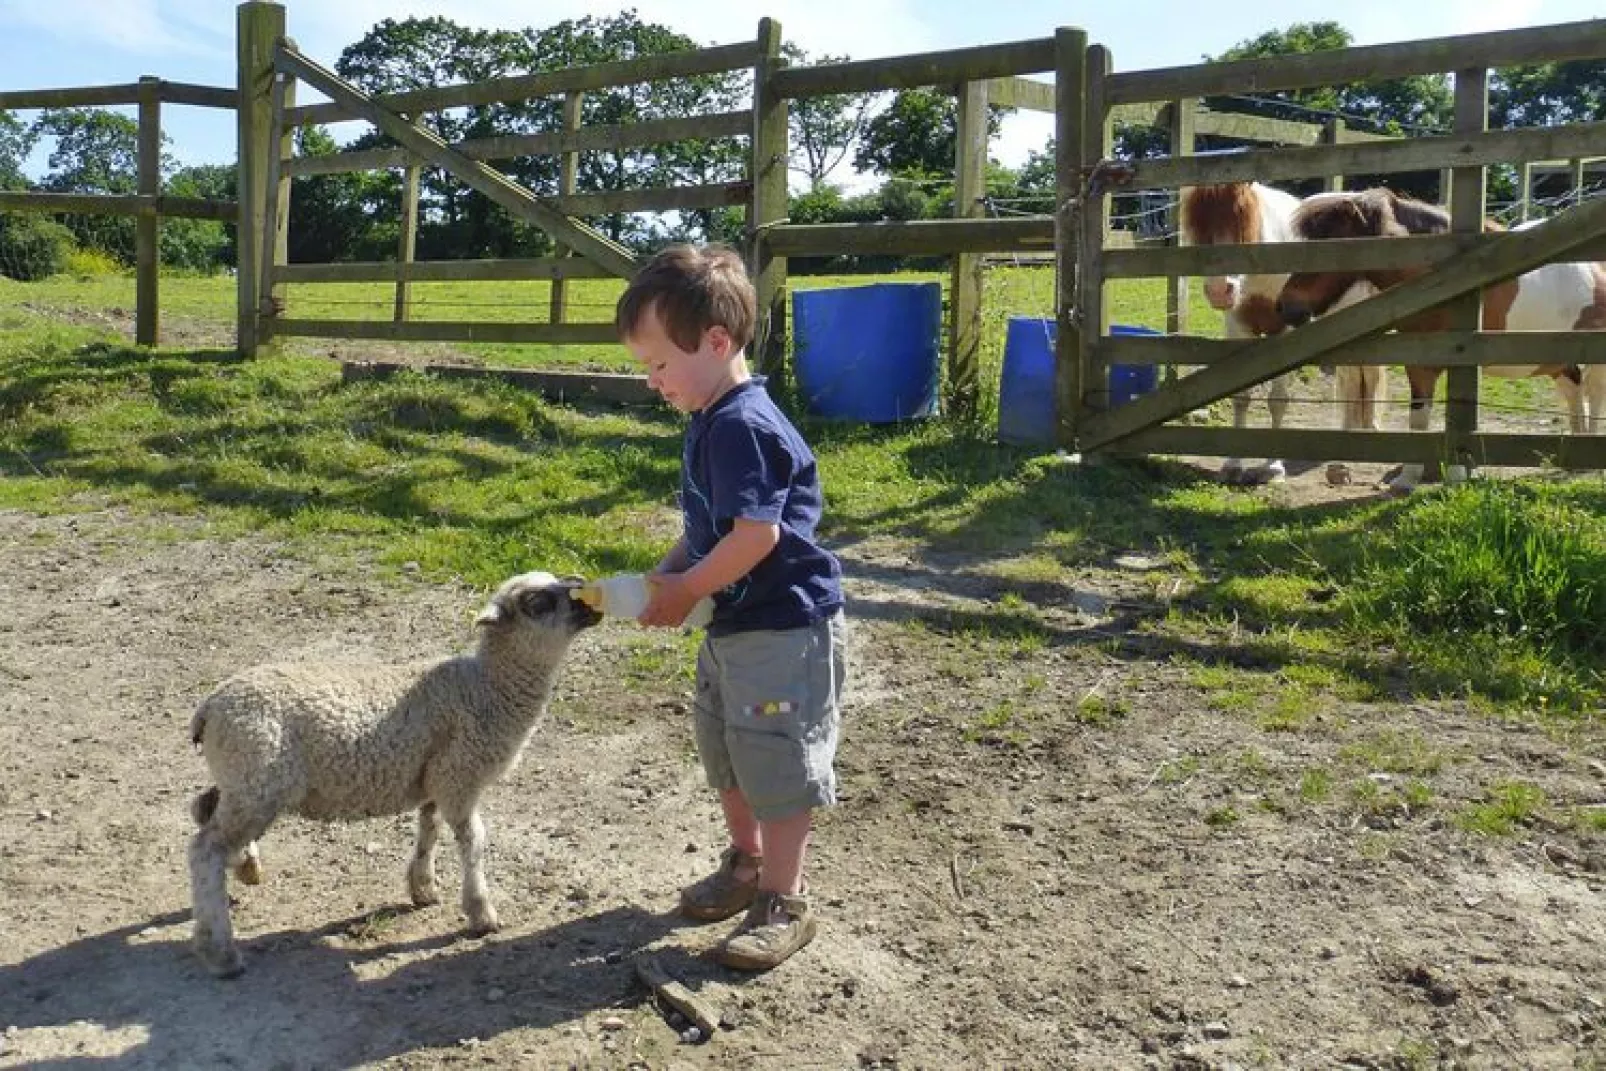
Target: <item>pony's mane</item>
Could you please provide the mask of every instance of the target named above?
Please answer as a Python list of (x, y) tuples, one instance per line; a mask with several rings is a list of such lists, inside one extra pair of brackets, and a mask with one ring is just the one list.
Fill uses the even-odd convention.
[(1442, 207), (1399, 195), (1386, 187), (1348, 193), (1320, 194), (1308, 199), (1295, 211), (1292, 222), (1295, 232), (1304, 240), (1447, 233), (1451, 229), (1450, 213)]
[(1239, 182), (1197, 186), (1184, 189), (1181, 199), (1181, 227), (1190, 244), (1199, 245), (1222, 244), (1252, 244), (1261, 241), (1261, 216), (1259, 203), (1250, 183)]
[(1383, 191), (1388, 194), (1391, 211), (1395, 220), (1410, 234), (1446, 233), (1451, 229), (1450, 212), (1443, 207), (1396, 194), (1391, 191)]

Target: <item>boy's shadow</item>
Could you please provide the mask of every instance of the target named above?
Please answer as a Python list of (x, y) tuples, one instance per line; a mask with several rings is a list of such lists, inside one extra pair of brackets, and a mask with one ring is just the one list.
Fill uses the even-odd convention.
[[(328, 937), (360, 931), (373, 913), (312, 929), (263, 933), (241, 942), (248, 970), (240, 979), (219, 982), (189, 952), (190, 913), (183, 910), (79, 940), (0, 969), (0, 1029), (0, 1065), (50, 1069), (113, 1067), (165, 1068), (214, 1067), (281, 1069), (348, 1066), (424, 1049), (477, 1044), (514, 1028), (541, 1028), (578, 1020), (597, 1009), (633, 1005), (645, 998), (635, 982), (633, 956), (685, 923), (674, 915), (657, 915), (632, 905), (617, 907), (513, 938), (464, 939), (443, 916), (443, 931), (409, 941), (368, 944), (330, 943)], [(433, 954), (385, 971), (388, 958), (434, 950)]]

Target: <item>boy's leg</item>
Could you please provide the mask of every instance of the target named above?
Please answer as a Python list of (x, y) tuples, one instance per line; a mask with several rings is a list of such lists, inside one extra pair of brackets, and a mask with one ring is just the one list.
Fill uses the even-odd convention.
[(709, 786), (718, 790), (730, 841), (715, 871), (681, 890), (679, 909), (682, 916), (701, 921), (722, 921), (748, 909), (757, 893), (757, 879), (763, 864), (759, 825), (737, 784), (726, 745), (717, 656), (706, 639), (698, 655), (694, 716), (696, 744)]
[(812, 940), (818, 926), (805, 892), (805, 861), (814, 807), (835, 803), (834, 759), (840, 724), (839, 698), (847, 669), (842, 617), (791, 633), (739, 634), (722, 643), (722, 654), (728, 658), (721, 677), (727, 723), (727, 749), (746, 803), (756, 816), (766, 857), (757, 895), (745, 919), (717, 953), (721, 963), (741, 969), (762, 970), (777, 966)]
[(804, 866), (807, 847), (812, 825), (812, 810), (805, 810), (797, 814), (781, 819), (760, 822), (764, 852), (764, 866), (759, 882), (759, 891), (792, 895), (800, 894), (804, 888)]
[(742, 923), (718, 949), (717, 957), (725, 966), (745, 970), (766, 970), (776, 967), (812, 941), (817, 932), (817, 920), (804, 889), (803, 866), (812, 820), (812, 809), (808, 809), (780, 819), (760, 820), (767, 855), (760, 878), (759, 890)]
[[(720, 789), (720, 801), (731, 845), (754, 860), (764, 857), (765, 840), (762, 834), (762, 828), (739, 788), (731, 787)], [(735, 871), (740, 880), (748, 880), (757, 876), (758, 867), (745, 863)]]

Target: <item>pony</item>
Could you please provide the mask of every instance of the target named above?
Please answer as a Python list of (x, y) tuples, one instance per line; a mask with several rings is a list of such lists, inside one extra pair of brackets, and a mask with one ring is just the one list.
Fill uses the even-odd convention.
[[(1606, 330), (1606, 266), (1596, 263), (1551, 263), (1483, 289), (1483, 331)], [(1362, 191), (1320, 194), (1306, 200), (1295, 213), (1292, 224), (1299, 237), (1306, 240), (1401, 236), (1449, 232), (1451, 219), (1445, 208), (1402, 197), (1385, 187)], [(1275, 305), (1284, 324), (1294, 328), (1331, 310), (1358, 279), (1382, 290), (1431, 271), (1427, 264), (1365, 272), (1298, 272), (1285, 281)], [(1595, 366), (1586, 371), (1574, 364), (1485, 366), (1484, 373), (1502, 378), (1551, 377), (1567, 407), (1571, 432), (1606, 431), (1606, 368)], [(1410, 366), (1406, 370), (1411, 392), (1410, 428), (1424, 432), (1429, 426), (1433, 393), (1443, 367)], [(1401, 321), (1396, 328), (1404, 332), (1435, 332), (1449, 329), (1451, 312), (1441, 305)], [(1410, 492), (1422, 479), (1423, 465), (1411, 462), (1387, 485), (1394, 491)], [(1505, 228), (1486, 220), (1484, 233), (1499, 233)], [(1452, 479), (1461, 474), (1457, 465), (1448, 472)]]
[[(1259, 183), (1237, 182), (1187, 187), (1180, 197), (1180, 220), (1183, 243), (1189, 245), (1248, 244), (1299, 240), (1291, 222), (1302, 201), (1293, 195)], [(1284, 274), (1206, 277), (1203, 293), (1211, 306), (1225, 313), (1225, 338), (1246, 339), (1278, 334), (1286, 327), (1277, 310), (1277, 300), (1288, 277)], [(1381, 391), (1381, 368), (1339, 370), (1339, 398), (1358, 396), (1368, 400), (1367, 405), (1341, 409), (1341, 422), (1345, 428), (1365, 426), (1376, 429), (1376, 414), (1368, 399)], [(1242, 459), (1226, 458), (1221, 474), (1228, 483), (1275, 481), (1287, 476), (1282, 459), (1268, 459), (1262, 468), (1245, 472)], [(1273, 429), (1280, 428), (1289, 403), (1288, 374), (1273, 377), (1268, 386), (1267, 404)], [(1254, 394), (1248, 390), (1233, 395), (1233, 421), (1236, 428), (1245, 428)], [(1374, 292), (1369, 285), (1358, 283), (1355, 294), (1343, 297), (1346, 304)], [(1367, 377), (1368, 388), (1345, 389), (1348, 379), (1358, 376)]]

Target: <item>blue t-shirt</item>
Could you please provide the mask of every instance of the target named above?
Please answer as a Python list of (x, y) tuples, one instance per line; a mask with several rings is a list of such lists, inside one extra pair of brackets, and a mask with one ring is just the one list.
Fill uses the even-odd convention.
[(822, 496), (815, 457), (796, 429), (774, 404), (758, 376), (736, 386), (707, 409), (694, 413), (684, 439), (681, 500), (687, 548), (692, 565), (708, 555), (739, 518), (779, 525), (779, 544), (745, 576), (715, 594), (715, 611), (708, 630), (711, 635), (804, 627), (833, 615), (843, 604), (838, 560), (815, 541), (815, 529), (821, 515)]

